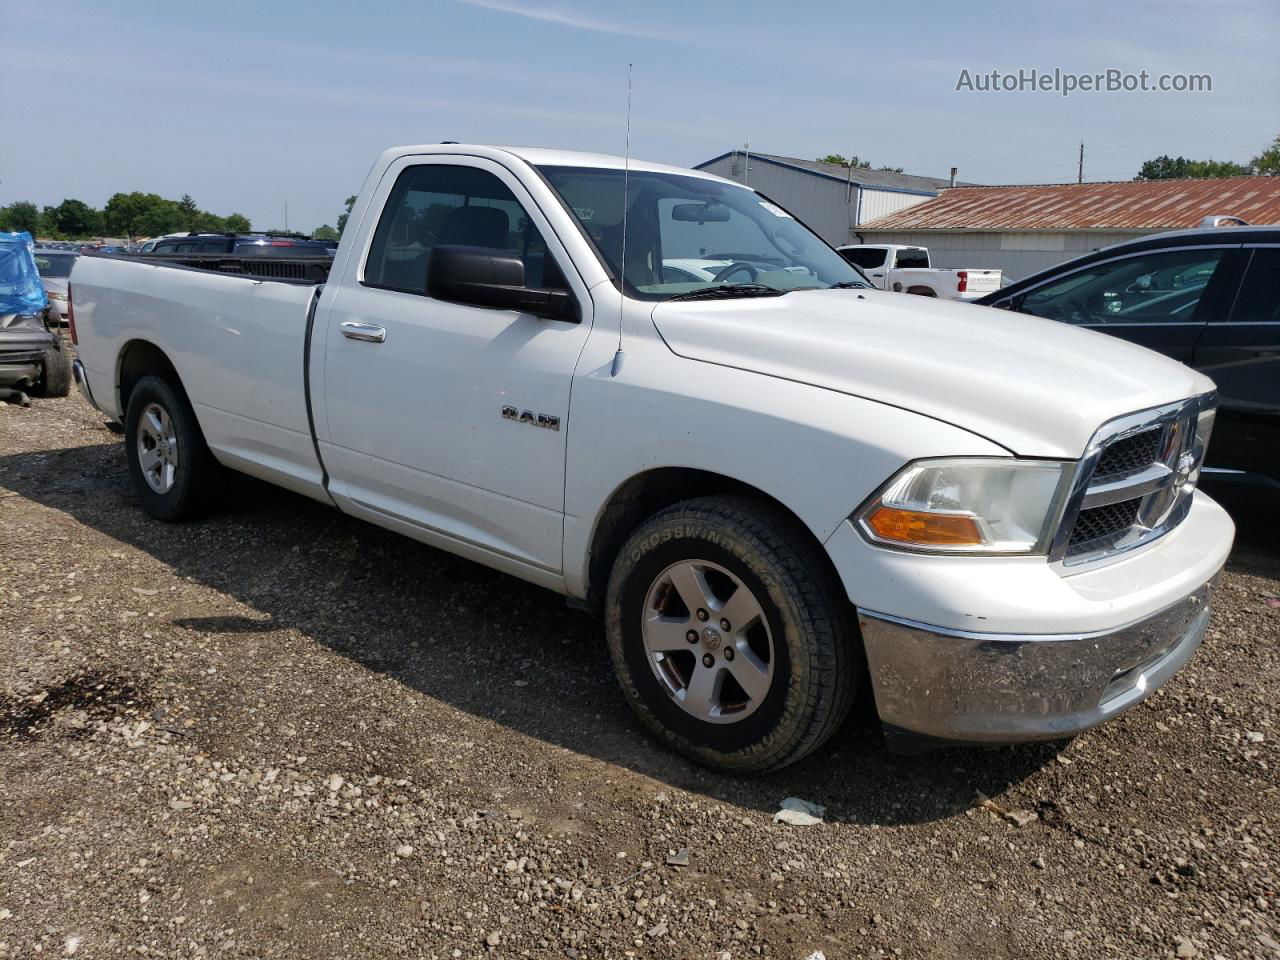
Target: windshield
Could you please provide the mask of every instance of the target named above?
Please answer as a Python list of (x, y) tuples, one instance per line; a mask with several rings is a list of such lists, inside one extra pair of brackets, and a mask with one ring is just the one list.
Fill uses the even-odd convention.
[[(750, 189), (703, 178), (645, 171), (631, 171), (625, 184), (629, 205), (626, 219), (625, 268), (626, 294), (644, 300), (663, 300), (712, 286), (768, 288), (778, 291), (825, 288), (840, 284), (869, 286), (863, 275), (816, 235), (781, 208)], [(592, 241), (616, 283), (623, 258), (623, 210), (624, 170), (546, 166), (539, 168)]]
[(37, 268), (41, 277), (58, 278), (68, 278), (78, 255), (56, 253), (36, 252), (35, 259)]

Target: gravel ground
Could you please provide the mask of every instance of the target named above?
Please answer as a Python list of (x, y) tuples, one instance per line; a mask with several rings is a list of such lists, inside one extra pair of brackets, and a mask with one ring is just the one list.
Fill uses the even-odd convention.
[[(539, 957), (826, 958), (1280, 957), (1278, 813), (1280, 550), (1270, 529), (1232, 558), (1206, 645), (1176, 680), (1128, 715), (1069, 743), (896, 758), (864, 719), (804, 764), (759, 780), (712, 775), (656, 748), (630, 716), (612, 679), (599, 626), (555, 596), (243, 478), (229, 482), (226, 508), (202, 523), (167, 527), (143, 517), (128, 489), (121, 442), (78, 397), (0, 412), (0, 957)], [(826, 805), (825, 823), (805, 828), (772, 822), (789, 795)]]

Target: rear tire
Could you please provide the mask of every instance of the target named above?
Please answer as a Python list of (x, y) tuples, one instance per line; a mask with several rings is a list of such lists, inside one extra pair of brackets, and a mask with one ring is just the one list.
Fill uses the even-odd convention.
[(794, 519), (777, 508), (745, 497), (693, 499), (667, 508), (644, 522), (625, 543), (614, 564), (607, 591), (606, 632), (614, 667), (627, 699), (644, 724), (668, 747), (708, 767), (739, 773), (760, 773), (784, 767), (816, 750), (837, 730), (851, 709), (861, 672), (850, 605), (820, 549)]
[(211, 504), (221, 468), (210, 452), (185, 393), (159, 376), (149, 375), (138, 381), (129, 397), (125, 419), (125, 445), (132, 485), (144, 510), (155, 518), (171, 522), (194, 518), (204, 513)]
[(61, 398), (69, 395), (72, 381), (71, 362), (60, 335), (55, 331), (57, 341), (45, 350), (42, 359), (42, 371), (39, 379), (30, 391), (34, 396), (45, 398)]

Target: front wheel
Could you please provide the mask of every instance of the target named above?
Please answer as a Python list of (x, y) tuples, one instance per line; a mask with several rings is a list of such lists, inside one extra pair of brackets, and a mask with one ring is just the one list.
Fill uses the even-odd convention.
[(125, 420), (125, 445), (132, 484), (144, 510), (157, 519), (175, 521), (191, 518), (204, 512), (211, 500), (220, 468), (207, 447), (193, 410), (185, 395), (166, 380), (156, 376), (146, 376), (139, 381), (130, 395)]
[(702, 764), (729, 771), (753, 773), (777, 769), (800, 759), (826, 742), (848, 715), (858, 684), (859, 658), (848, 603), (819, 549), (793, 519), (773, 506), (744, 498), (704, 499), (680, 503), (651, 517), (633, 533), (616, 560), (608, 586), (606, 630), (615, 669), (627, 697), (642, 721), (667, 745)]

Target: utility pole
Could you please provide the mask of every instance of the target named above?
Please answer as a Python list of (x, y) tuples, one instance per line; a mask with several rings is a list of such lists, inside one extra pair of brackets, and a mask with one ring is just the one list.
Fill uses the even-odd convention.
[(750, 165), (750, 146), (749, 139), (744, 142), (744, 185), (749, 185)]
[(1083, 184), (1083, 172), (1084, 150), (1084, 143), (1081, 139), (1079, 151), (1078, 172), (1078, 183)]
[(287, 199), (284, 202), (284, 229), (287, 233), (288, 229), (288, 208)]

